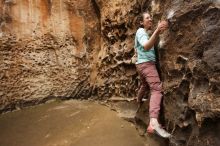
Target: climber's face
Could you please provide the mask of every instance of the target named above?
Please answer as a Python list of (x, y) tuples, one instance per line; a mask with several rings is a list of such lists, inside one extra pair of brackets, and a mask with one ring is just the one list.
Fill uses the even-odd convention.
[(151, 14), (145, 13), (143, 13), (143, 21), (141, 23), (144, 27), (146, 29), (150, 29), (152, 25), (152, 19), (150, 15)]

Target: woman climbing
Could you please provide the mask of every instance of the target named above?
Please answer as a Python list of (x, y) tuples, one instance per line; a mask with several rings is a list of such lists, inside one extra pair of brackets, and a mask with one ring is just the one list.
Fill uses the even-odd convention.
[(160, 106), (162, 97), (162, 84), (158, 75), (158, 73), (155, 64), (156, 58), (155, 53), (154, 46), (157, 41), (159, 34), (163, 33), (168, 27), (168, 23), (166, 21), (162, 21), (158, 23), (158, 25), (156, 29), (150, 37), (147, 31), (151, 29), (152, 25), (152, 20), (150, 14), (146, 12), (145, 11), (142, 15), (142, 19), (141, 19), (140, 23), (143, 27), (144, 28), (139, 28), (136, 33), (135, 40), (135, 48), (137, 55), (136, 67), (140, 77), (141, 83), (141, 85), (138, 92), (137, 99), (138, 102), (141, 102), (142, 99), (145, 91), (147, 90), (147, 86), (149, 86), (151, 95), (150, 100), (149, 112), (150, 118), (149, 127), (148, 125), (147, 132), (150, 133), (156, 133), (160, 136), (165, 138), (169, 138), (171, 136), (168, 132), (164, 130), (158, 122), (158, 118), (160, 110)]

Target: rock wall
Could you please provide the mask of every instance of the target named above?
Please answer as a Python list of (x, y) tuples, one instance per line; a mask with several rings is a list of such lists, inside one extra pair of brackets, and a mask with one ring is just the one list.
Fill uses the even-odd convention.
[(137, 85), (137, 76), (135, 68), (135, 65), (131, 63), (131, 58), (134, 53), (133, 44), (134, 34), (137, 27), (136, 27), (135, 23), (135, 19), (138, 15), (140, 11), (138, 5), (138, 1), (128, 0), (130, 1), (125, 1), (121, 0), (113, 1), (101, 0), (103, 1), (97, 1), (98, 6), (99, 4), (101, 15), (101, 49), (98, 58), (97, 78), (101, 81), (98, 85), (99, 89), (98, 90), (98, 96), (105, 99), (112, 96), (123, 97), (133, 97), (136, 95), (135, 92)]
[[(165, 117), (174, 124), (175, 131), (174, 132), (176, 135), (181, 132), (185, 133), (184, 138), (180, 137), (185, 140), (185, 144), (192, 145), (219, 145), (220, 133), (211, 130), (207, 130), (207, 127), (215, 125), (218, 131), (220, 123), (218, 119), (220, 107), (220, 96), (219, 92), (220, 86), (220, 78), (219, 80), (220, 70), (219, 62), (220, 54), (220, 46), (219, 48), (220, 40), (220, 22), (219, 18), (220, 12), (219, 6), (219, 1), (204, 1), (184, 2), (180, 2), (178, 7), (173, 1), (171, 8), (173, 7), (174, 15), (171, 19), (172, 26), (168, 34), (164, 37), (168, 41), (165, 41), (164, 48), (160, 53), (161, 59), (161, 71), (163, 76), (165, 95), (164, 103), (165, 111)], [(191, 134), (187, 134), (191, 131)]]
[[(163, 118), (168, 130), (174, 134), (174, 140), (170, 141), (172, 145), (219, 145), (220, 135), (219, 131), (220, 125), (219, 119), (220, 105), (220, 80), (219, 76), (220, 66), (220, 39), (219, 0), (150, 0), (130, 0), (126, 1), (120, 0), (109, 1), (105, 0), (78, 1), (74, 0), (2, 0), (0, 4), (0, 82), (0, 110), (13, 109), (42, 102), (54, 97), (67, 98), (92, 98), (104, 100), (113, 97), (135, 97), (139, 82), (135, 67), (130, 61), (134, 53), (133, 45), (134, 36), (138, 26), (137, 21), (139, 13), (147, 10), (152, 14), (155, 24), (161, 19), (168, 19), (170, 24), (169, 30), (161, 36), (160, 45), (158, 56), (161, 76), (164, 88)], [(144, 103), (136, 116), (147, 124), (147, 103)]]
[(52, 97), (79, 98), (79, 96), (87, 98), (92, 94), (93, 90), (88, 81), (90, 77), (92, 62), (96, 56), (96, 52), (100, 49), (100, 29), (99, 16), (96, 12), (95, 5), (90, 1), (75, 1), (59, 0), (55, 1), (49, 0), (41, 0), (37, 1), (33, 0), (2, 0), (0, 3), (0, 15), (0, 66), (1, 70), (0, 75), (0, 110), (14, 109), (28, 105), (43, 102)]

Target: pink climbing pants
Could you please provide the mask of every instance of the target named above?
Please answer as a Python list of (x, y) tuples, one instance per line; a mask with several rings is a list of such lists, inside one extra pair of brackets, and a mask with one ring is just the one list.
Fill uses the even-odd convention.
[(142, 99), (143, 96), (146, 91), (148, 86), (150, 87), (150, 91), (151, 95), (150, 100), (149, 112), (150, 118), (158, 118), (160, 110), (160, 105), (162, 97), (162, 84), (159, 77), (156, 67), (154, 62), (145, 62), (143, 63), (135, 65), (140, 76), (141, 84), (140, 88), (139, 89), (137, 97), (138, 99)]

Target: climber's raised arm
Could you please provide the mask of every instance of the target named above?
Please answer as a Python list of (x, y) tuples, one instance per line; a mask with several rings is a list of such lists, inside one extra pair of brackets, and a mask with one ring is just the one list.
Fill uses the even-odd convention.
[(143, 46), (145, 50), (149, 50), (153, 47), (157, 40), (160, 33), (162, 33), (164, 30), (168, 28), (168, 25), (166, 21), (163, 21), (158, 23), (158, 27), (157, 28), (149, 39), (150, 40), (146, 40), (144, 44), (143, 45)]

